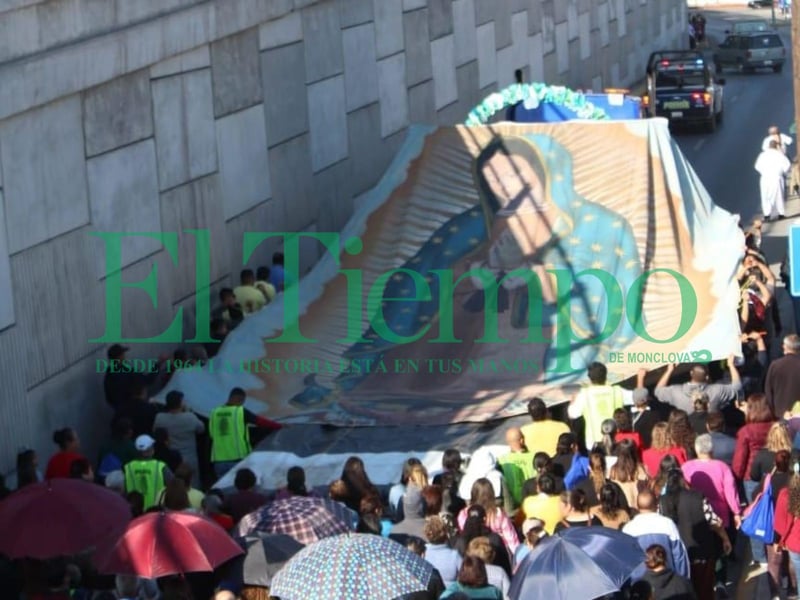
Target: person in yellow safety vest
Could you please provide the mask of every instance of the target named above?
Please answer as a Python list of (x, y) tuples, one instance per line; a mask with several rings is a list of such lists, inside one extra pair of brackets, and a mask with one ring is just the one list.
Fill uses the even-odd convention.
[(607, 369), (604, 364), (597, 362), (592, 362), (588, 368), (589, 385), (582, 388), (580, 392), (572, 399), (568, 408), (568, 415), (570, 419), (577, 419), (583, 417), (585, 425), (585, 448), (591, 450), (596, 443), (602, 440), (602, 434), (601, 427), (604, 420), (613, 418), (614, 409), (632, 405), (632, 392), (618, 386), (606, 385)]
[(252, 451), (248, 427), (252, 426), (272, 431), (281, 429), (282, 425), (274, 421), (254, 414), (243, 406), (247, 395), (242, 388), (233, 388), (230, 393), (227, 403), (212, 410), (209, 419), (209, 434), (212, 441), (211, 458), (217, 477), (221, 478), (232, 468)]
[(145, 434), (137, 437), (135, 441), (135, 447), (139, 453), (139, 457), (127, 463), (123, 468), (126, 494), (135, 491), (140, 493), (144, 500), (144, 511), (157, 505), (159, 498), (167, 482), (173, 477), (170, 469), (162, 462), (153, 458), (155, 441), (151, 436)]

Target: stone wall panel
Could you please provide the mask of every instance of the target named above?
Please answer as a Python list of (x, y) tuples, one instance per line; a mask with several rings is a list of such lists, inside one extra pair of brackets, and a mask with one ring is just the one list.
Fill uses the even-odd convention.
[(344, 76), (340, 75), (308, 86), (308, 97), (310, 136), (310, 148), (312, 169), (317, 172), (347, 157), (348, 153), (347, 127), (345, 119), (346, 112), (345, 103), (345, 89)]
[(263, 91), (259, 58), (259, 33), (256, 27), (245, 32), (225, 38), (211, 45), (211, 66), (213, 93), (214, 116), (218, 118), (263, 102)]
[(429, 9), (414, 10), (403, 14), (406, 62), (406, 86), (411, 87), (429, 79), (433, 76), (433, 68), (431, 62), (431, 45), (429, 34)]
[(75, 95), (0, 123), (0, 153), (2, 165), (9, 253), (13, 254), (89, 223), (81, 98)]
[(345, 67), (346, 106), (348, 111), (357, 109), (377, 101), (379, 96), (378, 87), (378, 77), (374, 26), (372, 22), (347, 29), (342, 32)]
[(86, 92), (83, 103), (83, 115), (86, 155), (91, 156), (153, 136), (153, 121), (150, 95), (149, 70), (143, 70), (133, 74), (120, 78)]
[(339, 12), (335, 3), (328, 1), (308, 7), (302, 12), (304, 37), (307, 42), (304, 46), (305, 52), (305, 68), (306, 82), (311, 83), (340, 74), (344, 68), (341, 28), (339, 22)]
[[(87, 160), (88, 187), (91, 204), (92, 231), (97, 232), (161, 232), (158, 182), (155, 143), (151, 138)], [(122, 266), (126, 267), (158, 251), (162, 244), (158, 240), (148, 237), (130, 237), (125, 239), (122, 248)], [(105, 261), (104, 242), (98, 237), (95, 242), (98, 250), (95, 256), (95, 272), (98, 279), (106, 275), (107, 271)]]
[(215, 139), (211, 75), (208, 68), (176, 76), (154, 80), (152, 84), (156, 145), (158, 157), (159, 186), (161, 190), (166, 190), (217, 170), (217, 155)]
[(308, 131), (308, 109), (305, 79), (304, 43), (298, 43), (261, 52), (262, 80), (264, 88), (266, 124), (271, 144), (276, 144)]
[(258, 105), (230, 115), (216, 121), (216, 134), (219, 162), (221, 196), (226, 220), (238, 216), (265, 201), (271, 196), (271, 186), (267, 147), (267, 140), (264, 110), (263, 106)]

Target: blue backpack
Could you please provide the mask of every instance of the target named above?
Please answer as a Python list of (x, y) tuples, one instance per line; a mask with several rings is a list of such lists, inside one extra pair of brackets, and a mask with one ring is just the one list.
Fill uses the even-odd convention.
[(774, 506), (772, 498), (771, 477), (771, 472), (764, 477), (762, 491), (746, 509), (741, 524), (740, 530), (748, 536), (769, 544), (773, 543), (774, 539)]

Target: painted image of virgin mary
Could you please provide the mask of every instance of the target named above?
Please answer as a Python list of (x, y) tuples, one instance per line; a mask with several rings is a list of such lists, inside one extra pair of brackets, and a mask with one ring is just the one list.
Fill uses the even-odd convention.
[[(511, 387), (538, 382), (568, 382), (583, 376), (586, 366), (594, 360), (604, 361), (610, 351), (621, 351), (634, 337), (634, 328), (625, 313), (624, 298), (642, 271), (634, 235), (625, 217), (578, 195), (574, 189), (571, 154), (547, 135), (496, 136), (479, 153), (473, 162), (473, 175), (481, 203), (444, 223), (402, 268), (419, 273), (429, 283), (431, 300), (394, 302), (390, 299), (417, 297), (414, 279), (404, 272), (395, 273), (384, 289), (383, 317), (394, 333), (410, 337), (430, 325), (427, 334), (412, 343), (400, 344), (384, 340), (370, 327), (364, 334), (364, 341), (351, 346), (343, 355), (357, 367), (337, 378), (337, 387), (346, 394), (391, 389), (396, 394), (438, 390), (460, 392), (478, 389), (482, 385), (468, 369), (449, 373), (431, 372), (383, 375), (369, 375), (365, 366), (380, 359), (442, 359), (449, 362), (485, 359), (525, 360), (538, 366), (538, 373), (503, 373), (502, 385)], [(457, 284), (453, 294), (452, 320), (456, 341), (439, 342), (441, 280), (434, 271), (450, 269)], [(602, 279), (584, 271), (604, 274), (618, 285), (621, 295), (609, 295)], [(496, 319), (496, 335), (486, 340), (487, 310), (491, 319)]]

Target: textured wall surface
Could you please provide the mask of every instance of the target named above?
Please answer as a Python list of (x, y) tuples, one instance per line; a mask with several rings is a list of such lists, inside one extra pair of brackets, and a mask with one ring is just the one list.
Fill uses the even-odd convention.
[[(680, 0), (0, 0), (0, 241), (0, 414), (6, 435), (0, 436), (0, 472), (11, 466), (17, 447), (31, 445), (48, 457), (52, 429), (73, 424), (89, 442), (104, 435), (108, 416), (93, 359), (103, 357), (105, 348), (88, 341), (104, 334), (104, 248), (92, 231), (212, 230), (212, 293), (234, 283), (242, 266), (242, 238), (244, 231), (328, 231), (342, 228), (359, 197), (377, 183), (412, 122), (455, 124), (486, 94), (513, 82), (514, 69), (522, 69), (526, 79), (586, 89), (628, 85), (642, 77), (644, 63), (651, 49), (683, 45), (686, 6)], [(194, 329), (194, 238), (180, 234), (178, 266), (155, 239), (128, 240), (123, 249), (123, 279), (133, 282), (144, 279), (156, 264), (159, 274), (158, 309), (142, 291), (125, 290), (122, 333), (136, 338), (163, 332), (182, 307), (185, 339)], [(265, 264), (277, 245), (264, 243), (249, 266)], [(316, 247), (304, 245), (306, 268), (318, 259)], [(133, 355), (153, 355), (168, 348), (135, 347)]]

